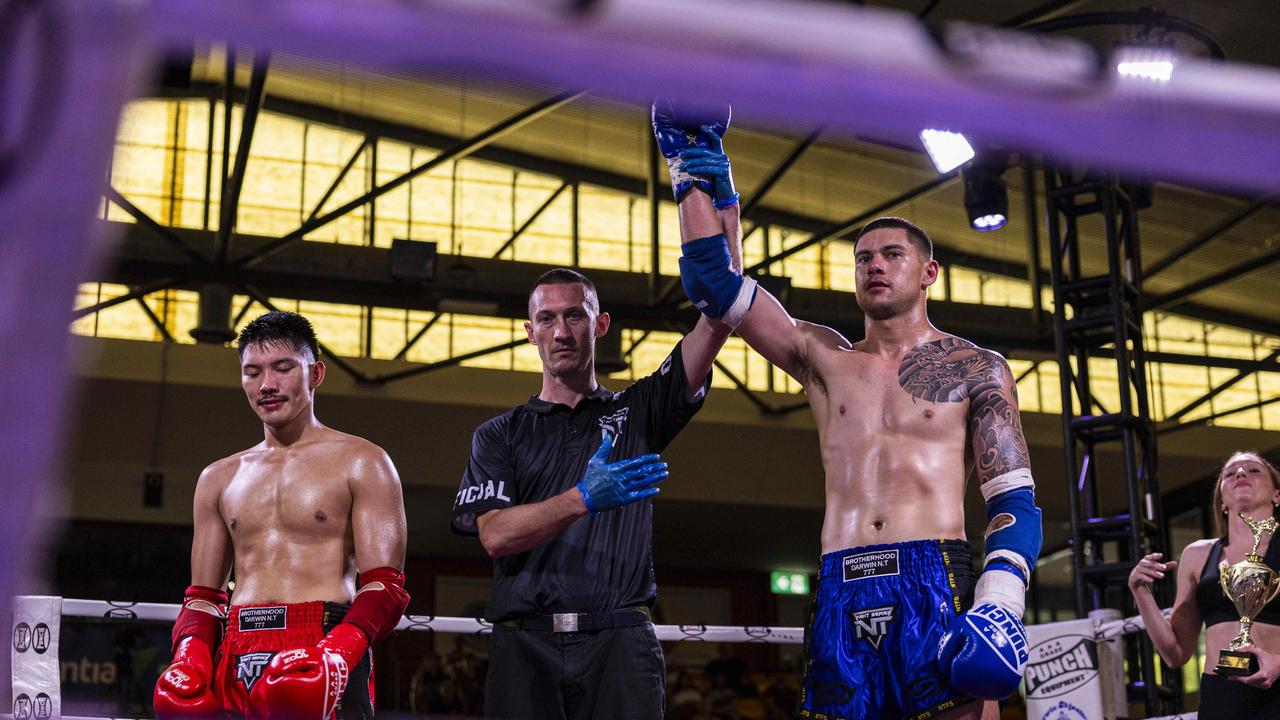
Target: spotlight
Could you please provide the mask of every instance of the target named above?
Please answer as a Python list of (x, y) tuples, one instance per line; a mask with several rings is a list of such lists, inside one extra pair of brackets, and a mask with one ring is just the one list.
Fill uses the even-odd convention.
[(1170, 61), (1141, 61), (1137, 62), (1119, 62), (1116, 68), (1119, 75), (1129, 77), (1135, 77), (1167, 82), (1171, 79), (1174, 64)]
[(1116, 73), (1122, 78), (1135, 78), (1163, 82), (1170, 82), (1177, 60), (1177, 56), (1165, 48), (1139, 46), (1119, 47), (1113, 54)]
[(1007, 190), (1003, 175), (1007, 165), (1007, 159), (1003, 157), (996, 160), (979, 158), (962, 171), (964, 183), (964, 203), (972, 228), (978, 231), (993, 231), (1006, 225), (1008, 218), (1008, 201)]
[(938, 172), (942, 174), (947, 173), (972, 159), (975, 155), (974, 149), (968, 141), (962, 134), (949, 131), (933, 129), (925, 129), (920, 134), (921, 140)]

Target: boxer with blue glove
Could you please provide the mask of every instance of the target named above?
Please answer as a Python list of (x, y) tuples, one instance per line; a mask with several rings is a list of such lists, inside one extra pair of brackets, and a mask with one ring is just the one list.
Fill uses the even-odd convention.
[[(690, 225), (683, 206), (698, 197), (713, 208), (736, 207), (737, 197), (722, 140), (729, 123), (703, 122), (690, 129), (673, 102), (653, 106), (654, 133), (671, 169), (673, 188), (682, 201), (682, 280), (689, 300), (705, 314), (728, 324), (755, 350), (802, 384), (819, 429), (825, 473), (826, 512), (821, 539), (823, 552), (813, 614), (806, 633), (806, 664), (799, 716), (819, 720), (997, 718), (997, 700), (1016, 692), (1027, 658), (1027, 638), (1021, 622), (1026, 584), (1040, 551), (1041, 528), (1012, 373), (1002, 356), (933, 327), (926, 312), (927, 291), (940, 274), (929, 234), (904, 218), (879, 218), (862, 227), (855, 240), (856, 300), (864, 318), (864, 339), (852, 343), (836, 330), (792, 318), (775, 297), (743, 276), (725, 242)], [(964, 502), (968, 466), (974, 466), (989, 512), (982, 572), (976, 578), (965, 533)]]

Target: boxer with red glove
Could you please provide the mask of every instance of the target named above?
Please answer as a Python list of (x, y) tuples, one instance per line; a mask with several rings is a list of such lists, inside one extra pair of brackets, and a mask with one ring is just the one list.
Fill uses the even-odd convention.
[(186, 591), (183, 605), (173, 629), (172, 662), (161, 675), (154, 690), (154, 707), (158, 720), (200, 718), (218, 718), (222, 706), (213, 689), (214, 669), (213, 656), (222, 638), (228, 599), (227, 592), (193, 584)]
[(390, 567), (381, 567), (359, 575), (362, 585), (344, 619), (314, 646), (281, 651), (271, 661), (250, 693), (250, 716), (275, 720), (327, 718), (334, 714), (346, 690), (351, 672), (363, 659), (371, 644), (388, 636), (395, 627), (408, 604), (409, 596), (404, 590), (404, 572)]
[[(315, 393), (326, 377), (313, 327), (301, 314), (272, 311), (250, 322), (240, 334), (238, 345), (242, 388), (263, 429), (263, 441), (208, 465), (197, 482), (193, 504), (192, 588), (174, 634), (174, 664), (156, 685), (156, 711), (160, 718), (195, 718), (336, 717), (345, 720), (368, 720), (373, 717), (372, 662), (367, 646), (392, 630), (407, 604), (402, 571), (407, 537), (401, 485), (393, 463), (383, 450), (367, 440), (326, 427), (314, 416)], [(212, 588), (225, 587), (234, 572), (234, 604), (226, 612), (225, 637), (220, 623), (227, 596)], [(307, 677), (323, 681), (319, 691), (308, 687)], [(263, 699), (258, 707), (252, 703), (255, 692)], [(357, 579), (356, 568), (370, 568)]]

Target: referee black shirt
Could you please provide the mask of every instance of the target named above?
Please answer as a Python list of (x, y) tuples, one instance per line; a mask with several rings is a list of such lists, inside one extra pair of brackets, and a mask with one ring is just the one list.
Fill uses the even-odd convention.
[[(475, 430), (470, 458), (454, 505), (452, 527), (457, 534), (477, 536), (476, 516), (486, 511), (539, 502), (568, 491), (580, 480), (592, 455), (598, 450), (604, 431), (615, 436), (610, 462), (663, 450), (701, 407), (710, 383), (710, 373), (693, 401), (686, 398), (688, 384), (679, 343), (656, 371), (617, 393), (600, 386), (573, 408), (532, 397), (527, 403), (481, 425)], [(594, 613), (652, 604), (657, 594), (651, 554), (652, 501), (648, 499), (582, 518), (545, 543), (526, 552), (495, 559), (495, 578), (486, 619), (495, 622), (526, 615), (561, 613)]]

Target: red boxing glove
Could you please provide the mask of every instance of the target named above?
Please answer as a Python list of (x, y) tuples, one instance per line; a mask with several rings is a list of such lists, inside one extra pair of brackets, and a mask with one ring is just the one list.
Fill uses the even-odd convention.
[(216, 589), (192, 585), (187, 590), (185, 600), (174, 627), (172, 661), (157, 681), (153, 698), (155, 713), (160, 720), (198, 718), (216, 718), (220, 716), (220, 702), (211, 689), (214, 674), (213, 651), (221, 641), (227, 594)]
[(358, 664), (368, 650), (368, 640), (359, 628), (345, 622), (338, 624), (316, 647), (286, 650), (276, 654), (268, 664), (250, 694), (250, 716), (264, 720), (314, 720), (332, 717), (347, 686), (350, 670)]
[(219, 718), (221, 709), (219, 702), (211, 687), (214, 673), (212, 654), (208, 646), (198, 638), (193, 636), (182, 639), (173, 652), (173, 661), (160, 676), (155, 687), (153, 701), (156, 717), (160, 720), (187, 720), (195, 718)]
[(186, 589), (183, 606), (175, 622), (172, 634), (172, 646), (175, 650), (182, 639), (189, 636), (195, 636), (202, 640), (210, 651), (218, 647), (222, 639), (227, 611), (226, 606), (229, 600), (228, 594), (224, 591), (204, 586), (192, 585)]
[(390, 635), (400, 620), (409, 602), (409, 596), (404, 589), (405, 576), (403, 571), (390, 567), (380, 567), (360, 573), (358, 580), (360, 587), (343, 621), (354, 625), (362, 630), (371, 643), (377, 642)]
[(390, 567), (381, 567), (362, 573), (359, 578), (361, 586), (342, 622), (335, 627), (314, 647), (282, 651), (271, 660), (251, 692), (250, 701), (251, 715), (269, 720), (312, 720), (331, 717), (347, 685), (350, 672), (365, 656), (371, 643), (386, 637), (393, 631), (408, 604), (409, 596), (403, 589), (404, 572)]

